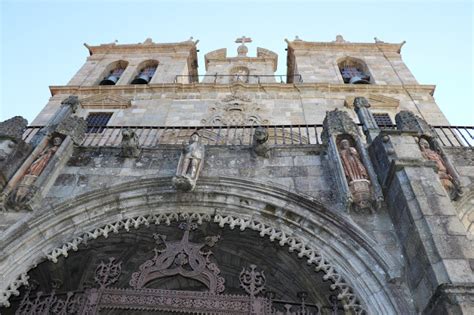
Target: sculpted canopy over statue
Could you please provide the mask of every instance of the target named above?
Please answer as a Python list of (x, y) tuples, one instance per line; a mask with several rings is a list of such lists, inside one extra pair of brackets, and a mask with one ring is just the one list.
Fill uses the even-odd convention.
[(354, 181), (363, 179), (367, 180), (369, 178), (365, 167), (361, 161), (360, 157), (356, 149), (350, 146), (350, 142), (345, 139), (340, 142), (340, 154), (345, 173), (347, 179), (349, 183)]
[(173, 179), (173, 185), (179, 190), (185, 191), (189, 191), (193, 190), (200, 171), (202, 167), (205, 152), (204, 147), (199, 141), (199, 134), (195, 132), (191, 136), (189, 142), (183, 149), (179, 162), (176, 175)]
[(447, 190), (449, 194), (452, 194), (455, 189), (453, 177), (449, 174), (445, 163), (442, 157), (438, 153), (431, 149), (429, 142), (423, 138), (419, 138), (419, 148), (420, 146), (422, 156), (426, 159), (435, 162), (437, 167), (437, 172), (443, 186)]

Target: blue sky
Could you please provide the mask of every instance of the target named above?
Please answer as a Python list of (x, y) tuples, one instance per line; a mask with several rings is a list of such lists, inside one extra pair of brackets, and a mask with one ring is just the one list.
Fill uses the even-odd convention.
[(346, 40), (354, 42), (373, 42), (374, 35), (387, 42), (407, 41), (402, 51), (403, 59), (421, 84), (437, 84), (435, 97), (439, 105), (452, 124), (459, 125), (474, 125), (473, 68), (473, 5), (470, 0), (458, 1), (345, 1), (130, 1), (121, 0), (85, 1), (0, 0), (1, 22), (0, 121), (15, 115), (21, 115), (31, 121), (47, 102), (50, 96), (48, 85), (65, 85), (85, 61), (88, 53), (83, 43), (93, 44), (108, 43), (116, 40), (120, 43), (139, 43), (150, 37), (156, 42), (176, 42), (185, 40), (192, 36), (199, 41), (199, 52), (200, 75), (204, 73), (203, 57), (205, 53), (220, 48), (227, 47), (229, 55), (235, 54), (235, 38), (244, 35), (252, 37), (253, 43), (249, 45), (249, 55), (254, 55), (257, 46), (273, 50), (279, 54), (278, 74), (285, 74), (285, 38), (293, 39), (295, 35), (307, 41), (333, 41), (337, 34), (342, 34)]

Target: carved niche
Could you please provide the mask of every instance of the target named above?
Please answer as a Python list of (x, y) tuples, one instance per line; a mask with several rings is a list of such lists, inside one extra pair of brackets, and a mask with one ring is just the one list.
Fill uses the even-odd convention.
[(327, 152), (329, 166), (334, 175), (334, 180), (340, 199), (347, 209), (351, 209), (357, 211), (369, 210), (371, 212), (380, 207), (383, 200), (383, 195), (374, 170), (365, 147), (363, 143), (357, 126), (345, 111), (336, 110), (327, 112), (323, 124), (323, 129), (322, 136), (323, 143), (327, 145)]
[(31, 146), (23, 141), (22, 137), (28, 123), (27, 120), (20, 116), (16, 116), (0, 123), (0, 190), (2, 190), (32, 150)]
[(27, 205), (34, 195), (37, 189), (38, 188), (34, 185), (38, 178), (42, 173), (63, 142), (63, 138), (59, 136), (55, 136), (48, 142), (41, 152), (30, 165), (18, 184), (9, 197), (8, 204), (11, 208), (19, 210)]
[(206, 125), (217, 126), (235, 126), (256, 125), (267, 124), (269, 120), (262, 119), (259, 113), (261, 109), (247, 97), (242, 95), (237, 95), (230, 95), (215, 103), (215, 105), (209, 109), (208, 118), (202, 120), (201, 123)]
[(416, 136), (420, 149), (422, 155), (425, 160), (433, 161), (436, 166), (436, 171), (443, 186), (452, 200), (459, 198), (463, 193), (463, 188), (461, 184), (460, 176), (451, 162), (447, 157), (438, 139), (438, 135), (434, 129), (422, 118), (414, 114), (413, 112), (404, 110), (398, 113), (395, 118), (398, 130), (412, 132), (416, 132), (418, 136)]

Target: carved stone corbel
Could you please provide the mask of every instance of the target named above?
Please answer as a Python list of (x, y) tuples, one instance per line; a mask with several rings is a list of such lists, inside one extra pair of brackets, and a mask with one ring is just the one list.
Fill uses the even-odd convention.
[(137, 134), (132, 130), (127, 128), (122, 130), (121, 151), (121, 156), (127, 158), (134, 158), (138, 157), (141, 151)]
[(205, 150), (204, 145), (200, 143), (200, 135), (196, 132), (191, 135), (191, 136), (188, 144), (183, 148), (178, 165), (176, 175), (172, 180), (172, 184), (177, 190), (182, 191), (188, 192), (193, 190), (195, 186), (203, 165), (204, 164)]
[(458, 199), (463, 193), (463, 188), (461, 184), (460, 176), (444, 151), (437, 134), (433, 128), (422, 118), (414, 114), (413, 112), (405, 110), (398, 113), (395, 118), (397, 126), (397, 129), (403, 131), (416, 132), (420, 150), (424, 159), (435, 162), (436, 166), (436, 171), (443, 186), (452, 200)]
[(367, 210), (371, 212), (380, 207), (383, 201), (383, 195), (374, 170), (365, 147), (363, 143), (357, 126), (345, 111), (341, 111), (337, 110), (327, 112), (323, 124), (322, 140), (327, 146), (327, 155), (331, 170), (335, 176), (336, 185), (341, 200), (348, 210), (351, 209), (356, 211)]
[(269, 158), (270, 154), (270, 147), (268, 143), (268, 131), (265, 127), (258, 126), (255, 130), (253, 137), (253, 141), (252, 148), (254, 153), (258, 156)]
[(14, 117), (0, 123), (0, 192), (6, 186), (8, 182), (30, 153), (32, 149), (31, 146), (22, 140), (22, 136), (28, 124), (27, 120), (19, 116)]

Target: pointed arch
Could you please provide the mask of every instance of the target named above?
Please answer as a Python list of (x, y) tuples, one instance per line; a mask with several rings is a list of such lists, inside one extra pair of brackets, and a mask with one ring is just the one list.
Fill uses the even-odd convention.
[(8, 297), (27, 281), (25, 273), (46, 258), (54, 262), (60, 255), (67, 256), (70, 250), (77, 250), (79, 244), (88, 238), (104, 237), (121, 229), (128, 229), (142, 225), (165, 222), (182, 213), (193, 215), (197, 221), (207, 217), (222, 226), (237, 227), (243, 230), (249, 228), (259, 231), (261, 236), (265, 236), (295, 252), (309, 264), (314, 264), (316, 270), (324, 271), (326, 279), (331, 280), (334, 288), (339, 290), (339, 295), (347, 307), (357, 313), (365, 311), (375, 314), (408, 313), (402, 295), (394, 290), (388, 281), (396, 271), (389, 256), (377, 251), (375, 242), (359, 228), (344, 217), (328, 209), (321, 203), (272, 185), (241, 179), (221, 178), (201, 178), (194, 193), (178, 193), (170, 186), (171, 178), (148, 178), (117, 185), (103, 190), (84, 194), (54, 206), (37, 210), (29, 215), (6, 231), (3, 257), (9, 257), (0, 262), (0, 273), (4, 274), (6, 281), (0, 284), (2, 302), (8, 301)]

